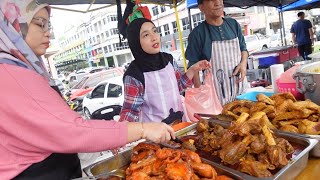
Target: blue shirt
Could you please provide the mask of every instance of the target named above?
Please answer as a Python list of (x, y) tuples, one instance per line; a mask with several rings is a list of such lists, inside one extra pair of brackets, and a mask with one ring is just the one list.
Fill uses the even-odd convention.
[(290, 32), (295, 34), (297, 43), (299, 46), (302, 45), (310, 44), (312, 43), (310, 38), (309, 29), (312, 28), (312, 25), (310, 21), (308, 20), (301, 20), (301, 19), (297, 21), (292, 25), (291, 30)]
[(212, 45), (212, 41), (217, 41), (230, 40), (235, 38), (239, 38), (240, 48), (241, 51), (247, 51), (245, 40), (243, 36), (241, 27), (238, 22), (234, 19), (230, 18), (224, 18), (223, 22), (220, 26), (216, 26), (210, 25), (204, 21), (195, 28), (190, 34), (188, 38), (188, 45), (186, 51), (186, 57), (189, 61), (188, 67), (194, 64), (203, 59), (207, 59), (209, 61), (211, 57)]

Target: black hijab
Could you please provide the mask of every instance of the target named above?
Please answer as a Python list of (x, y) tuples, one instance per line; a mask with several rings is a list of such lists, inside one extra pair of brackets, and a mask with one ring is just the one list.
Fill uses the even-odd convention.
[(162, 69), (166, 67), (166, 65), (170, 62), (172, 63), (173, 59), (172, 55), (166, 53), (160, 52), (156, 54), (149, 54), (144, 51), (141, 46), (140, 41), (140, 30), (142, 26), (145, 22), (150, 22), (154, 24), (152, 21), (144, 18), (138, 18), (131, 22), (128, 27), (127, 32), (128, 43), (135, 60), (131, 62), (131, 63), (124, 75), (124, 77), (127, 76), (131, 76), (140, 81), (143, 85), (145, 84), (144, 79), (143, 73), (146, 72), (157, 71)]

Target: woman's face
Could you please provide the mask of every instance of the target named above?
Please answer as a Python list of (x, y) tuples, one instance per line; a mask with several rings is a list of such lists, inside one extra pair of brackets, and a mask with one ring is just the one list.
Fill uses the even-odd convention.
[(149, 54), (155, 54), (160, 52), (160, 45), (161, 47), (160, 40), (160, 36), (157, 31), (156, 27), (150, 22), (145, 22), (142, 26), (140, 30), (140, 40), (141, 46), (144, 51)]
[(50, 39), (50, 30), (51, 26), (49, 20), (49, 16), (48, 12), (46, 8), (43, 8), (37, 12), (34, 16), (29, 25), (28, 30), (25, 41), (37, 56), (40, 56), (45, 54), (46, 50), (49, 46), (50, 42), (49, 37)]

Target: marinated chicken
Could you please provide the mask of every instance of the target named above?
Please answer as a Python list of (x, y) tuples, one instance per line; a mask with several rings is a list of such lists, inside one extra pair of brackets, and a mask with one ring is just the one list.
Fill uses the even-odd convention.
[(233, 121), (230, 126), (226, 129), (221, 126), (208, 121), (209, 120), (203, 120), (199, 121), (197, 129), (201, 131), (197, 133), (198, 137), (195, 143), (196, 150), (204, 151), (217, 156), (221, 159), (221, 163), (234, 167), (238, 170), (257, 177), (268, 177), (272, 176), (271, 170), (279, 169), (288, 164), (289, 160), (288, 155), (293, 153), (294, 149), (288, 141), (282, 138), (278, 138), (274, 136), (271, 128), (274, 128), (264, 112), (256, 112), (251, 117), (248, 113), (243, 112), (236, 121)]
[(186, 149), (180, 150), (165, 148), (161, 148), (157, 144), (141, 143), (132, 149), (131, 163), (126, 170), (126, 179), (131, 180), (155, 179), (160, 180), (186, 180), (207, 179), (211, 179), (213, 180), (219, 177), (217, 173), (213, 167), (207, 164), (203, 163), (201, 159), (198, 154), (192, 151)]

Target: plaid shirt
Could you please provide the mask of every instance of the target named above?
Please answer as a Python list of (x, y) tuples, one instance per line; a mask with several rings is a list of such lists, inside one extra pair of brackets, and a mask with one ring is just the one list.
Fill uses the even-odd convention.
[[(121, 113), (120, 114), (120, 121), (138, 122), (139, 120), (139, 116), (141, 109), (141, 107), (144, 101), (144, 87), (142, 83), (136, 79), (130, 76), (126, 76), (124, 80), (124, 91), (125, 93), (124, 102)], [(184, 91), (187, 87), (189, 87), (193, 84), (191, 80), (189, 79), (185, 73), (180, 72), (179, 68), (176, 62), (174, 61), (173, 60), (173, 65), (175, 72), (180, 93)]]

